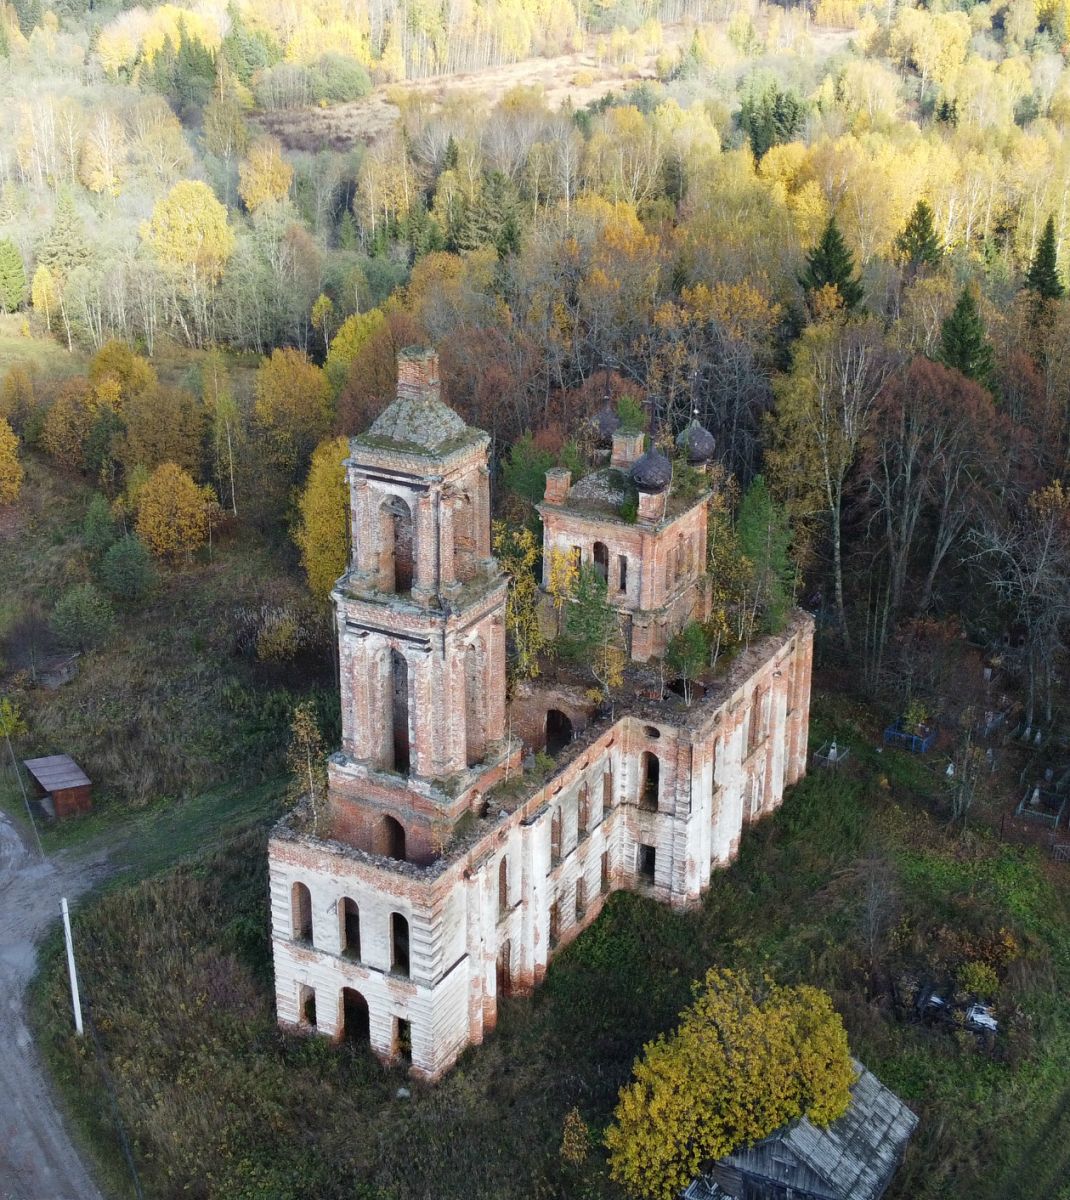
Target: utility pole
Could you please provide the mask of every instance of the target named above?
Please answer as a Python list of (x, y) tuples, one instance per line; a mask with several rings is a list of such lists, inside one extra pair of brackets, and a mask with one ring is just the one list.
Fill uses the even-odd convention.
[(61, 900), (61, 907), (66, 945), (66, 949), (76, 1033), (80, 1038), (83, 1034), (83, 1028), (81, 1006), (78, 985), (69, 912), (67, 900), (64, 896)]

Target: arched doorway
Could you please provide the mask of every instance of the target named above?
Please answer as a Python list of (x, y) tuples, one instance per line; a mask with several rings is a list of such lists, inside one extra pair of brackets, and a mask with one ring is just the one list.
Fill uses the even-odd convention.
[(383, 817), (382, 828), (382, 853), (387, 857), (400, 861), (406, 861), (406, 837), (405, 830), (401, 823), (387, 814)]
[(380, 589), (387, 592), (403, 593), (410, 592), (413, 586), (415, 554), (412, 513), (407, 503), (399, 497), (395, 496), (385, 501), (380, 511)]
[(546, 752), (552, 756), (558, 753), (570, 743), (573, 737), (573, 727), (571, 719), (563, 712), (557, 709), (552, 708), (547, 711), (545, 728), (546, 744)]
[(368, 1005), (361, 993), (351, 988), (342, 988), (342, 1036), (345, 1041), (356, 1043), (367, 1043), (370, 1037), (370, 1022)]

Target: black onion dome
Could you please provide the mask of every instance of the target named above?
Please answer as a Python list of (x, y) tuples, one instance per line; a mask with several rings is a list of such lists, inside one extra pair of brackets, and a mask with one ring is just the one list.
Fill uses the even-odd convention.
[(666, 456), (653, 448), (638, 458), (631, 468), (632, 479), (638, 489), (647, 492), (656, 492), (664, 490), (670, 485), (672, 476), (672, 464)]
[(708, 462), (712, 458), (716, 445), (716, 441), (712, 434), (694, 418), (677, 438), (677, 447), (686, 454), (687, 460), (692, 466)]
[(589, 421), (599, 443), (609, 444), (620, 425), (620, 418), (607, 402)]

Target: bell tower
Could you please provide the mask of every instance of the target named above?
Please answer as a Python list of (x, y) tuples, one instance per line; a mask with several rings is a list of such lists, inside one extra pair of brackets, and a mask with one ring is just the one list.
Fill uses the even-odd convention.
[(364, 434), (352, 439), (347, 468), (351, 507), (352, 551), (348, 570), (334, 588), (341, 680), (343, 744), (328, 766), (331, 822), (335, 835), (369, 852), (421, 863), (431, 862), (445, 847), (460, 816), (482, 807), (482, 797), (519, 755), (505, 732), (505, 581), (490, 550), (488, 435), (469, 426), (441, 400), (437, 355), (431, 350), (410, 347), (399, 354), (397, 397)]

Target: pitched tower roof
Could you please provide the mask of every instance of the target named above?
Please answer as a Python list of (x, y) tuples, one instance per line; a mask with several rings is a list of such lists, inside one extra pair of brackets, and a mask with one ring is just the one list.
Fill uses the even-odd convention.
[(471, 431), (460, 416), (441, 400), (437, 353), (429, 348), (414, 346), (403, 349), (398, 356), (398, 382), (396, 399), (380, 414), (360, 439), (375, 443), (384, 443), (410, 453), (431, 455), (439, 453)]

